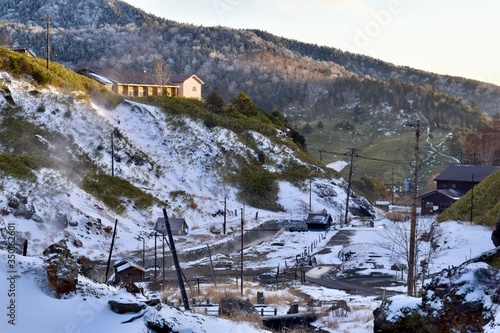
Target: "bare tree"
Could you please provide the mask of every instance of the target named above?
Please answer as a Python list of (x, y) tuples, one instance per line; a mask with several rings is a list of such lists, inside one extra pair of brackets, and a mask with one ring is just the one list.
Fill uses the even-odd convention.
[(160, 58), (160, 59), (155, 60), (153, 64), (153, 69), (155, 77), (156, 83), (159, 85), (164, 86), (162, 85), (167, 85), (171, 77), (171, 74), (164, 60)]
[[(429, 273), (429, 263), (438, 256), (441, 248), (439, 244), (443, 239), (443, 233), (438, 223), (432, 218), (419, 218), (417, 225), (417, 229), (415, 247), (415, 255), (416, 271), (414, 275), (414, 286), (419, 280), (423, 284)], [(384, 238), (378, 245), (383, 248), (389, 250), (394, 254), (392, 259), (397, 266), (405, 265), (407, 270), (409, 266), (410, 221), (394, 222), (392, 224), (386, 225)]]
[(0, 46), (9, 47), (11, 47), (13, 44), (13, 40), (9, 34), (7, 33), (0, 33)]

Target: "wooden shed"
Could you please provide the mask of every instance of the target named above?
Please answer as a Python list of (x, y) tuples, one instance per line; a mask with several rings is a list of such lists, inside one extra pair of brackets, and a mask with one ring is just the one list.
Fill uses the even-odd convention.
[(124, 282), (128, 280), (135, 282), (139, 282), (145, 280), (146, 269), (143, 267), (129, 260), (125, 259), (114, 264), (114, 268), (115, 272), (114, 277), (114, 283), (116, 284)]
[[(184, 218), (168, 218), (169, 222), (171, 231), (173, 236), (180, 236), (187, 235), (188, 233), (189, 228)], [(160, 233), (166, 235), (167, 231), (166, 227), (165, 220), (162, 216), (156, 220), (155, 230)]]

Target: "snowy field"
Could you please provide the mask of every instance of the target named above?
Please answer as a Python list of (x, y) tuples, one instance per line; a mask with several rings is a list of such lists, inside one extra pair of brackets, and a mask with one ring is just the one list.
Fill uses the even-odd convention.
[[(143, 319), (163, 317), (175, 324), (175, 328), (181, 332), (235, 332), (248, 333), (261, 331), (251, 324), (231, 322), (214, 317), (184, 312), (165, 306), (158, 312), (152, 308), (148, 310), (142, 319), (123, 324), (134, 315), (118, 315), (111, 311), (107, 303), (109, 299), (137, 299), (122, 290), (93, 282), (81, 276), (79, 278), (78, 291), (62, 299), (57, 299), (47, 283), (41, 257), (24, 257), (16, 255), (14, 259), (8, 257), (8, 252), (0, 251), (0, 281), (4, 281), (0, 286), (0, 307), (3, 312), (0, 328), (0, 332), (144, 332)], [(347, 294), (341, 291), (310, 284), (293, 286), (314, 299), (327, 302), (340, 299), (347, 300), (351, 310), (345, 317), (339, 317), (329, 313), (318, 321), (318, 325), (325, 328), (332, 327), (330, 332), (371, 332), (373, 325), (372, 311), (380, 304), (379, 300)], [(431, 264), (436, 269), (456, 265), (493, 247), (490, 229), (458, 222), (441, 223), (446, 249)], [(386, 250), (377, 245), (383, 236), (384, 224), (393, 223), (387, 220), (376, 222), (375, 228), (351, 228), (356, 232), (350, 242), (360, 254), (364, 251), (374, 252), (380, 254), (380, 263), (386, 262), (384, 267), (392, 261)], [(271, 266), (291, 258), (303, 248), (303, 244), (313, 242), (319, 234), (310, 232), (306, 238), (295, 238), (306, 235), (299, 233), (281, 234), (279, 238), (292, 246), (268, 255), (266, 259)], [(321, 258), (321, 264), (339, 264), (335, 249), (329, 258)], [(268, 245), (262, 244), (254, 250), (262, 250)], [(13, 266), (9, 269), (7, 259), (12, 259)], [(316, 250), (321, 249), (324, 244), (320, 241)], [(306, 310), (302, 305), (300, 310)], [(295, 248), (292, 244), (298, 244)]]

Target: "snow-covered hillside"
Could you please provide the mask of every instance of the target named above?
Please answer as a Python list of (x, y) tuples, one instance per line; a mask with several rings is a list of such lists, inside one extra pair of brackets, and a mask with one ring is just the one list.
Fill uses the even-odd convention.
[[(118, 219), (116, 246), (118, 253), (139, 249), (142, 244), (138, 237), (151, 234), (156, 219), (163, 216), (160, 205), (144, 210), (137, 210), (131, 202), (124, 202), (126, 213), (118, 215), (77, 186), (81, 178), (63, 170), (71, 164), (66, 161), (86, 156), (107, 173), (112, 174), (112, 147), (114, 151), (114, 174), (129, 181), (143, 190), (153, 195), (165, 204), (170, 217), (184, 217), (190, 229), (189, 236), (177, 246), (188, 248), (199, 245), (198, 236), (211, 237), (215, 240), (223, 237), (210, 233), (210, 229), (221, 229), (222, 216), (216, 213), (224, 210), (224, 198), (227, 197), (228, 225), (239, 223), (243, 204), (236, 200), (236, 190), (223, 182), (225, 163), (233, 163), (224, 155), (229, 151), (246, 159), (254, 153), (229, 130), (221, 128), (208, 129), (201, 121), (194, 121), (186, 117), (167, 114), (158, 108), (125, 100), (112, 111), (86, 101), (79, 92), (63, 93), (51, 88), (40, 89), (32, 85), (28, 79), (14, 79), (5, 72), (0, 74), (19, 110), (16, 115), (71, 143), (62, 148), (53, 143), (47, 144), (47, 150), (58, 158), (57, 169), (43, 169), (36, 172), (37, 182), (20, 181), (9, 177), (2, 178), (1, 206), (6, 207), (8, 198), (20, 194), (26, 198), (44, 222), (36, 222), (9, 214), (1, 218), (2, 228), (8, 223), (14, 223), (18, 232), (29, 240), (28, 254), (39, 254), (51, 243), (66, 239), (71, 250), (91, 258), (102, 258), (102, 253), (109, 250), (111, 234), (102, 230), (113, 226)], [(345, 182), (341, 179), (315, 179), (310, 186), (306, 184), (300, 189), (286, 182), (280, 182), (279, 204), (283, 206), (284, 212), (273, 212), (258, 210), (248, 206), (244, 209), (246, 228), (251, 228), (267, 219), (304, 217), (311, 207), (313, 211), (326, 210), (336, 218), (345, 204)], [(285, 160), (296, 159), (291, 149), (272, 141), (256, 132), (248, 132), (266, 153), (266, 165), (272, 171)], [(57, 225), (56, 216), (67, 216), (70, 225), (64, 228)], [(6, 109), (10, 107), (4, 98), (0, 98), (0, 108)], [(38, 134), (37, 140), (47, 142), (46, 138)], [(78, 246), (73, 245), (77, 238), (83, 243)]]

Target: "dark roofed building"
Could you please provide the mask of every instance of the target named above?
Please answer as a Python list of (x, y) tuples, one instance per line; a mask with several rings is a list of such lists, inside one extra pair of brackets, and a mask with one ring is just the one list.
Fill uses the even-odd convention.
[[(169, 218), (170, 230), (171, 228), (172, 235), (177, 236), (187, 235), (188, 233), (189, 228), (184, 218)], [(155, 231), (165, 235), (167, 234), (166, 224), (165, 223), (165, 218), (161, 217), (157, 219), (155, 227)]]
[(471, 189), (497, 170), (500, 169), (498, 166), (487, 166), (465, 165), (460, 164), (458, 165), (450, 165), (434, 179), (436, 182), (436, 190), (420, 196), (421, 204), (421, 211), (422, 215), (426, 215), (439, 214), (449, 207)]
[(326, 213), (310, 213), (307, 218), (306, 220), (307, 228), (308, 230), (319, 231), (324, 231), (329, 229), (333, 221), (333, 219), (330, 214)]
[(460, 164), (456, 165), (450, 165), (441, 173), (435, 178), (437, 189), (446, 189), (448, 188), (457, 189), (465, 193), (473, 187), (482, 181), (494, 172), (500, 168), (497, 166), (485, 166), (469, 165)]
[(139, 282), (144, 280), (146, 272), (146, 269), (128, 259), (124, 259), (119, 261), (113, 265), (115, 270), (114, 279), (114, 283), (116, 284), (124, 282), (128, 280), (135, 282)]
[(13, 48), (12, 51), (13, 51), (27, 55), (31, 57), (36, 58), (36, 54), (31, 50), (26, 48)]

